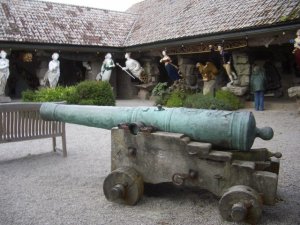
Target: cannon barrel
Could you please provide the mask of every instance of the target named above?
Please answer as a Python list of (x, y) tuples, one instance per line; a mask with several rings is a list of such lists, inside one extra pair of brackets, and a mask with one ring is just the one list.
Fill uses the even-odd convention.
[(141, 122), (147, 126), (153, 126), (162, 131), (185, 134), (195, 141), (206, 142), (210, 143), (215, 147), (223, 149), (238, 150), (250, 150), (256, 137), (259, 137), (265, 140), (270, 140), (273, 136), (273, 130), (269, 127), (259, 129), (256, 126), (255, 118), (251, 112), (242, 112), (198, 109), (182, 108), (169, 108), (145, 107), (125, 107), (103, 106), (87, 106), (69, 105), (49, 103), (43, 103), (40, 110), (42, 118), (46, 120), (55, 120), (82, 125), (107, 129), (111, 129), (121, 123), (130, 123)]

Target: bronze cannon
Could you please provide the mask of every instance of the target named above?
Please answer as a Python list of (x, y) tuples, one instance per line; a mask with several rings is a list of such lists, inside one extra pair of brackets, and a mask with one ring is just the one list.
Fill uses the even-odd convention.
[(275, 204), (281, 153), (272, 153), (266, 149), (251, 149), (255, 136), (268, 140), (273, 137), (273, 130), (269, 128), (257, 129), (253, 114), (249, 112), (236, 112), (179, 108), (143, 107), (122, 107), (80, 106), (44, 103), (40, 110), (42, 118), (48, 120), (55, 120), (107, 129), (111, 129), (111, 173), (106, 177), (103, 186), (105, 196), (109, 201), (131, 205), (135, 205), (143, 195), (144, 183), (156, 184), (169, 182), (181, 186), (196, 187), (210, 191), (216, 196), (220, 198), (219, 205), (220, 214), (226, 220), (230, 221), (256, 223), (261, 216), (263, 204), (271, 205)]

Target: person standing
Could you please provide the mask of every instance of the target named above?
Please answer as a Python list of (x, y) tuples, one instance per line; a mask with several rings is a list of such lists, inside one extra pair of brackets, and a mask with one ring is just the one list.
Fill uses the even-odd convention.
[(251, 90), (252, 90), (254, 94), (255, 110), (259, 111), (263, 111), (264, 109), (264, 97), (265, 85), (266, 79), (264, 70), (262, 68), (255, 64), (253, 64), (253, 66), (251, 78), (250, 82)]

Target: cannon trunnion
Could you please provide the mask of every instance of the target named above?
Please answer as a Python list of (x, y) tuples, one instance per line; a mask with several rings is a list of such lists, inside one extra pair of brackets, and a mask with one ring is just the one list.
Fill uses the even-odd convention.
[(212, 149), (212, 144), (193, 141), (185, 135), (177, 133), (163, 132), (155, 132), (151, 133), (147, 130), (143, 132), (133, 132), (129, 124), (129, 127), (113, 128), (111, 131), (112, 140), (111, 153), (111, 172), (104, 181), (103, 189), (106, 197), (109, 201), (131, 205), (136, 204), (143, 194), (143, 182), (154, 184), (171, 182), (177, 185), (195, 187), (208, 190), (218, 197), (220, 197), (219, 208), (221, 216), (228, 221), (242, 221), (254, 224), (261, 216), (263, 204), (273, 205), (276, 200), (277, 185), (278, 179), (280, 153), (273, 154), (266, 149), (253, 149), (249, 152), (241, 151), (219, 151)]

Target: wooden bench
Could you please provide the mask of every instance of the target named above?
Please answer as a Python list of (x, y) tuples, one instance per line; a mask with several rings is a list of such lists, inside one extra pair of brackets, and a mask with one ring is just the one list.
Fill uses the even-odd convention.
[[(7, 104), (0, 104), (0, 143), (4, 143), (20, 141), (37, 139), (46, 138), (52, 138), (53, 151), (60, 150), (63, 152), (63, 156), (66, 157), (67, 155), (66, 145), (65, 124), (64, 122), (54, 121), (46, 121), (41, 119), (39, 111), (40, 109), (41, 103), (9, 103)], [(62, 150), (56, 147), (56, 137), (62, 137)]]

